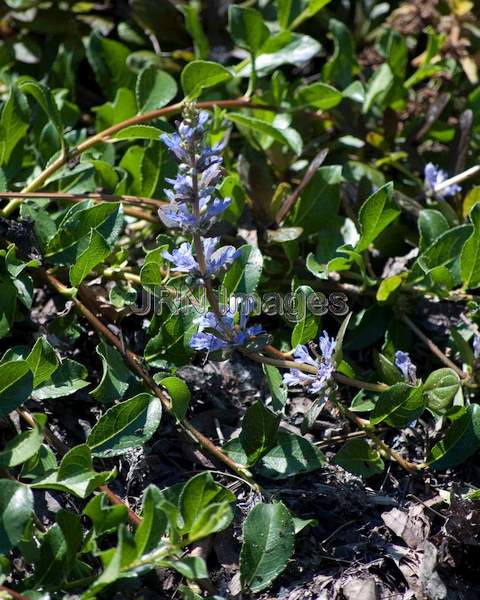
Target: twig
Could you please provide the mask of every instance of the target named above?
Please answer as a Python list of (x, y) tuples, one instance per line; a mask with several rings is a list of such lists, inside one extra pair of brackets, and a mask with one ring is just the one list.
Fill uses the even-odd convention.
[(21, 199), (36, 198), (44, 198), (60, 200), (74, 201), (79, 202), (85, 199), (90, 199), (99, 202), (105, 201), (110, 202), (122, 202), (128, 204), (138, 205), (141, 204), (151, 206), (155, 208), (159, 208), (168, 204), (166, 201), (140, 196), (110, 194), (99, 192), (76, 194), (78, 193), (46, 192), (0, 192), (0, 198), (17, 198)]
[(318, 449), (328, 448), (329, 446), (339, 444), (351, 439), (367, 437), (366, 431), (360, 430), (361, 431), (348, 432), (350, 433), (334, 436), (333, 436), (324, 441), (316, 442), (314, 444)]
[(420, 464), (412, 463), (405, 459), (403, 457), (377, 436), (370, 425), (365, 425), (364, 419), (362, 419), (357, 415), (341, 404), (337, 404), (346, 417), (354, 423), (361, 429), (366, 432), (366, 435), (370, 438), (377, 448), (387, 454), (390, 458), (396, 462), (406, 471), (410, 473), (414, 473), (426, 467), (424, 464)]
[(287, 197), (277, 213), (275, 221), (278, 225), (281, 223), (297, 200), (316, 172), (325, 159), (328, 153), (328, 149), (322, 149), (314, 158), (297, 188)]
[(476, 165), (448, 179), (437, 185), (434, 189), (434, 193), (438, 193), (442, 191), (448, 187), (459, 183), (477, 174), (480, 170), (480, 165)]
[(0, 591), (6, 592), (7, 593), (13, 598), (16, 600), (29, 600), (26, 596), (4, 585), (0, 585)]
[(465, 372), (456, 365), (441, 351), (439, 347), (426, 336), (410, 319), (410, 318), (405, 315), (401, 318), (407, 326), (413, 331), (430, 350), (433, 354), (437, 356), (442, 363), (453, 370), (458, 374), (461, 379), (465, 379), (469, 376)]
[[(242, 352), (247, 356), (256, 362), (275, 366), (286, 369), (296, 369), (313, 375), (317, 375), (317, 369), (310, 365), (289, 360), (273, 358), (268, 357), (258, 353), (246, 352)], [(387, 390), (389, 386), (385, 384), (377, 383), (372, 383), (348, 377), (337, 372), (334, 375), (335, 379), (340, 383), (359, 389), (363, 389), (380, 393)]]

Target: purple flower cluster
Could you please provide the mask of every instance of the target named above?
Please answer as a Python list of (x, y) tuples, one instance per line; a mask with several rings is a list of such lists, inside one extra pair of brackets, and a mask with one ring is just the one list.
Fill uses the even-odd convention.
[(232, 349), (236, 347), (243, 346), (253, 337), (259, 335), (264, 331), (260, 325), (247, 326), (248, 315), (241, 309), (238, 324), (235, 325), (235, 315), (233, 311), (228, 309), (225, 314), (221, 316), (221, 320), (212, 312), (208, 312), (200, 317), (197, 321), (200, 331), (192, 336), (190, 341), (190, 345), (193, 349), (200, 350), (205, 350), (212, 352), (219, 350)]
[(416, 366), (412, 362), (408, 353), (401, 351), (396, 351), (395, 356), (394, 362), (396, 367), (400, 370), (406, 382), (415, 385), (416, 381)]
[(462, 187), (456, 184), (450, 185), (438, 192), (435, 192), (435, 188), (448, 179), (447, 173), (432, 163), (428, 163), (425, 167), (424, 174), (424, 183), (426, 191), (433, 193), (439, 198), (443, 199), (447, 197), (452, 196), (461, 191)]
[(202, 282), (208, 278), (217, 277), (228, 269), (234, 260), (238, 257), (239, 253), (233, 246), (226, 246), (216, 249), (220, 238), (216, 237), (214, 238), (203, 238), (202, 241), (206, 271), (202, 272), (198, 263), (193, 254), (194, 249), (194, 245), (186, 242), (182, 243), (178, 249), (174, 249), (171, 253), (165, 250), (161, 253), (163, 257), (175, 265), (171, 270), (175, 272), (187, 273), (195, 282)]
[(319, 339), (319, 344), (321, 355), (313, 359), (305, 345), (299, 345), (294, 352), (294, 357), (299, 361), (316, 369), (316, 375), (306, 373), (296, 368), (292, 369), (283, 376), (283, 382), (289, 386), (300, 385), (306, 387), (307, 391), (314, 393), (320, 393), (325, 391), (335, 371), (335, 366), (333, 362), (333, 356), (336, 345), (336, 341), (328, 336), (328, 334), (325, 330)]
[(175, 179), (165, 180), (172, 185), (172, 189), (166, 189), (165, 193), (170, 202), (168, 206), (159, 210), (159, 216), (168, 228), (179, 228), (188, 233), (205, 233), (231, 203), (229, 198), (223, 199), (218, 196), (217, 187), (223, 176), (221, 151), (222, 153), (226, 140), (211, 147), (206, 143), (206, 128), (209, 118), (209, 113), (205, 111), (197, 111), (194, 106), (186, 106), (182, 122), (177, 122), (177, 132), (170, 135), (162, 134), (161, 139), (173, 154), (180, 165)]

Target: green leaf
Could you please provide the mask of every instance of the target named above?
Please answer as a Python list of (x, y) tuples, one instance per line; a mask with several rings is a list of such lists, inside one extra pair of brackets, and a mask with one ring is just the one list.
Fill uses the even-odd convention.
[(50, 240), (45, 255), (48, 260), (57, 264), (74, 264), (91, 239), (91, 229), (95, 230), (101, 235), (112, 249), (122, 228), (123, 222), (123, 210), (120, 203), (110, 202), (104, 202), (93, 205), (90, 200), (73, 205), (66, 214), (62, 220), (54, 237)]
[[(322, 232), (324, 241), (328, 233), (334, 227), (335, 219), (340, 207), (340, 195), (339, 190), (342, 179), (342, 167), (338, 165), (327, 165), (319, 168), (303, 191), (299, 200), (296, 204), (292, 216), (288, 219), (288, 224), (300, 227), (304, 230), (304, 234), (318, 233)], [(335, 240), (335, 250), (338, 245)]]
[(165, 565), (175, 570), (183, 576), (191, 580), (197, 580), (208, 579), (208, 571), (204, 559), (198, 556), (187, 556), (185, 557), (174, 561), (172, 560), (165, 561)]
[(471, 210), (469, 216), (474, 228), (472, 235), (466, 241), (462, 249), (460, 259), (460, 268), (462, 281), (465, 288), (476, 288), (480, 286), (480, 204), (475, 204)]
[(374, 356), (377, 368), (380, 374), (382, 380), (386, 382), (389, 386), (400, 382), (404, 379), (399, 369), (387, 358), (383, 354), (379, 353)]
[(239, 248), (239, 255), (225, 275), (223, 279), (223, 285), (230, 295), (237, 294), (248, 294), (255, 291), (260, 280), (263, 266), (263, 258), (259, 249), (253, 246), (248, 245), (244, 245)]
[(199, 96), (204, 89), (208, 89), (231, 79), (232, 75), (228, 69), (217, 63), (209, 61), (196, 60), (187, 64), (183, 70), (181, 76), (181, 82), (185, 95), (191, 98), (195, 98)]
[(160, 423), (162, 412), (162, 407), (159, 399), (147, 393), (142, 393), (130, 399), (113, 406), (105, 412), (92, 429), (87, 439), (86, 443), (95, 457), (108, 457), (123, 454), (133, 448), (142, 446), (150, 439), (157, 429)]
[(114, 348), (102, 341), (97, 347), (96, 350), (102, 360), (103, 373), (102, 378), (98, 386), (91, 392), (91, 396), (101, 402), (106, 403), (121, 399), (126, 392), (133, 377), (130, 371), (126, 366), (120, 353)]
[(452, 468), (462, 463), (479, 450), (480, 446), (480, 406), (476, 404), (472, 404), (465, 409), (464, 414), (455, 420), (446, 433), (444, 438), (440, 441), (432, 448), (427, 460), (431, 468), (438, 470), (443, 470)]
[(367, 113), (378, 100), (384, 98), (388, 93), (393, 85), (395, 80), (393, 72), (388, 64), (384, 63), (376, 70), (368, 82), (367, 89), (363, 106), (363, 113)]
[(235, 5), (229, 6), (229, 30), (232, 37), (237, 45), (250, 51), (252, 55), (256, 56), (258, 52), (270, 35), (269, 31), (263, 20), (261, 13), (254, 9)]
[(34, 455), (22, 465), (21, 478), (29, 479), (30, 480), (42, 477), (53, 470), (57, 468), (57, 460), (52, 450), (47, 445), (43, 444), (35, 455)]
[(297, 347), (298, 345), (307, 343), (315, 338), (318, 332), (318, 323), (312, 315), (308, 315), (296, 324), (292, 332), (291, 339), (291, 344), (293, 348)]
[(325, 462), (325, 456), (320, 450), (305, 438), (288, 432), (280, 431), (278, 434), (277, 445), (261, 458), (257, 464), (256, 469), (261, 475), (273, 480), (284, 479), (302, 473), (310, 472), (321, 468)]
[(290, 147), (298, 156), (302, 151), (302, 140), (298, 133), (293, 129), (289, 128), (281, 129), (262, 119), (245, 115), (241, 113), (230, 112), (226, 114), (226, 118), (233, 122), (241, 128), (245, 128), (257, 134), (259, 133), (264, 134), (274, 140)]
[(94, 229), (91, 229), (90, 237), (86, 249), (81, 253), (76, 261), (70, 269), (69, 273), (70, 281), (73, 287), (78, 287), (94, 268), (101, 263), (110, 255), (111, 251), (106, 241), (100, 233)]
[(2, 292), (0, 295), (0, 339), (8, 335), (15, 319), (17, 304), (17, 290), (9, 275), (0, 273), (0, 285)]
[(133, 72), (127, 67), (127, 60), (131, 50), (119, 42), (101, 37), (98, 33), (94, 32), (90, 37), (86, 49), (87, 57), (91, 65), (100, 88), (107, 97), (112, 98), (118, 89), (122, 87), (128, 88), (132, 86), (134, 79)]
[(135, 542), (139, 556), (155, 550), (161, 542), (162, 538), (165, 533), (167, 526), (167, 519), (165, 514), (161, 507), (162, 496), (160, 491), (155, 485), (149, 485), (145, 491), (143, 500), (142, 515), (142, 521), (135, 531)]
[(461, 282), (460, 265), (460, 260), (462, 248), (464, 244), (472, 232), (472, 225), (462, 225), (450, 229), (441, 234), (433, 243), (424, 250), (413, 265), (409, 279), (416, 280), (423, 275), (429, 275), (433, 278), (436, 272), (439, 268), (443, 268), (448, 274), (450, 281), (448, 287), (453, 287)]
[(87, 445), (83, 444), (72, 448), (63, 458), (58, 469), (34, 481), (30, 486), (35, 489), (52, 489), (74, 494), (80, 498), (85, 498), (91, 494), (96, 488), (104, 484), (113, 477), (115, 472), (95, 472), (92, 467), (92, 461), (90, 448)]
[(174, 99), (177, 93), (177, 85), (175, 80), (167, 72), (163, 71), (152, 65), (148, 65), (141, 70), (137, 78), (135, 90), (137, 104), (139, 112), (143, 113), (156, 110), (166, 105)]
[(230, 503), (235, 501), (235, 496), (228, 490), (224, 487), (216, 483), (209, 472), (203, 472), (190, 479), (184, 486), (180, 494), (179, 500), (180, 512), (183, 521), (182, 528), (182, 532), (190, 532), (195, 526), (197, 519), (201, 518), (201, 512), (212, 504), (217, 505), (224, 502)]
[(46, 422), (46, 416), (38, 413), (35, 417), (35, 425), (32, 429), (23, 432), (17, 435), (6, 443), (4, 448), (0, 453), (0, 466), (9, 468), (17, 466), (25, 462), (35, 455), (39, 450), (42, 444), (43, 438), (43, 432)]
[(84, 542), (84, 533), (82, 527), (82, 519), (81, 515), (62, 509), (56, 513), (56, 519), (57, 523), (60, 528), (66, 543), (66, 550), (64, 570), (63, 576), (71, 571), (75, 565), (77, 559), (77, 555), (80, 551)]
[(423, 391), (421, 387), (414, 388), (404, 383), (398, 383), (391, 386), (385, 392), (381, 393), (375, 407), (371, 421), (372, 424), (377, 424), (384, 421), (388, 424), (394, 427), (401, 428), (406, 426), (418, 417), (423, 411), (425, 407), (425, 402), (422, 393)]
[(17, 145), (27, 133), (29, 126), (30, 111), (25, 97), (14, 85), (11, 89), (7, 99), (3, 105), (0, 118), (0, 165), (6, 165), (9, 161), (13, 151)]
[(46, 584), (49, 586), (54, 586), (62, 581), (67, 574), (65, 568), (65, 563), (67, 551), (67, 543), (60, 527), (57, 523), (49, 528), (43, 539), (39, 551), (38, 558), (35, 563), (35, 574), (34, 581), (37, 589)]
[(275, 366), (263, 364), (262, 366), (270, 392), (272, 396), (272, 407), (276, 413), (282, 411), (288, 398), (288, 391), (286, 386), (282, 382), (282, 374)]
[(330, 33), (334, 43), (334, 51), (332, 56), (326, 63), (323, 68), (323, 76), (325, 80), (334, 82), (339, 85), (341, 89), (345, 89), (351, 82), (353, 73), (358, 67), (352, 33), (346, 24), (339, 20), (331, 18), (328, 25)]
[(137, 111), (137, 107), (134, 93), (130, 89), (124, 88), (119, 88), (116, 93), (112, 102), (107, 102), (100, 106), (95, 107), (92, 109), (96, 114), (96, 118), (95, 125), (98, 132), (113, 125), (121, 122), (134, 116)]
[(259, 503), (249, 513), (244, 523), (243, 532), (243, 542), (240, 555), (240, 571), (242, 588), (250, 588), (252, 592), (258, 592), (266, 588), (286, 567), (294, 549), (294, 524), (289, 511), (282, 503), (275, 503), (271, 504)]
[(65, 144), (63, 137), (63, 125), (60, 113), (52, 93), (48, 87), (42, 83), (37, 82), (32, 78), (25, 76), (19, 79), (18, 85), (19, 89), (24, 93), (32, 96), (42, 108), (48, 119), (53, 125), (57, 132), (62, 148)]
[(436, 210), (428, 209), (424, 209), (419, 212), (418, 225), (420, 236), (419, 247), (420, 252), (422, 252), (434, 242), (437, 240), (440, 235), (448, 231), (449, 227), (448, 221), (442, 213)]
[(144, 125), (141, 124), (137, 125), (132, 125), (125, 128), (112, 135), (109, 139), (114, 140), (134, 140), (138, 139), (159, 141), (163, 132), (163, 131), (156, 127), (149, 125)]
[(111, 554), (109, 562), (99, 577), (93, 583), (90, 587), (82, 596), (82, 600), (97, 600), (100, 591), (116, 581), (121, 577), (122, 567), (131, 563), (135, 553), (135, 549), (132, 537), (125, 525), (121, 525), (118, 529), (117, 535), (118, 539), (117, 546)]
[(450, 405), (458, 391), (461, 385), (459, 376), (451, 368), (442, 368), (431, 373), (428, 377), (423, 387), (427, 407), (437, 413), (443, 413)]
[(59, 366), (59, 360), (55, 351), (44, 336), (37, 339), (37, 340), (31, 352), (26, 358), (27, 363), (28, 363), (33, 374), (33, 387), (37, 388), (40, 385), (50, 379)]
[(352, 315), (351, 311), (343, 320), (340, 327), (336, 337), (335, 344), (335, 348), (332, 357), (332, 361), (335, 366), (337, 366), (342, 362), (343, 358), (343, 352), (344, 338)]
[(392, 294), (402, 285), (404, 278), (400, 275), (393, 275), (382, 280), (377, 290), (376, 296), (377, 302), (383, 302), (387, 301)]
[(298, 88), (297, 92), (297, 96), (300, 102), (316, 108), (320, 110), (327, 110), (333, 108), (339, 104), (343, 98), (342, 93), (335, 89), (334, 87), (324, 83), (318, 82), (304, 86)]
[[(83, 512), (92, 522), (94, 528), (95, 536), (99, 537), (104, 534), (114, 532), (121, 524), (126, 523), (128, 516), (128, 510), (126, 505), (111, 505), (104, 492), (93, 497), (88, 503)], [(143, 541), (143, 534), (140, 536)]]
[[(255, 67), (258, 75), (264, 77), (282, 65), (287, 64), (299, 65), (305, 63), (321, 52), (322, 47), (320, 43), (312, 37), (287, 31), (283, 31), (276, 34), (271, 35), (262, 47), (260, 52), (255, 61)], [(239, 69), (237, 74), (242, 77), (247, 77), (251, 76), (252, 66), (249, 60), (248, 63), (244, 65)]]
[(393, 183), (387, 183), (371, 195), (364, 203), (360, 209), (359, 216), (359, 221), (361, 229), (361, 236), (355, 249), (359, 252), (366, 250), (369, 246), (388, 225), (392, 222), (400, 215), (400, 211), (394, 202)]
[(158, 378), (154, 377), (155, 381), (160, 385), (166, 389), (172, 401), (172, 410), (177, 419), (182, 420), (185, 418), (191, 399), (191, 393), (184, 381), (177, 377), (170, 376), (168, 377)]
[(280, 418), (265, 407), (259, 399), (257, 402), (248, 408), (242, 421), (242, 430), (239, 437), (242, 447), (248, 458), (248, 464), (253, 465), (275, 445)]
[(89, 382), (85, 380), (88, 374), (86, 367), (75, 361), (70, 359), (64, 359), (61, 364), (51, 376), (49, 380), (46, 381), (38, 387), (32, 391), (32, 398), (38, 401), (47, 399), (51, 399), (68, 396), (89, 385)]
[(220, 531), (228, 527), (233, 519), (233, 512), (231, 507), (229, 501), (224, 501), (217, 503), (212, 503), (199, 512), (191, 526), (188, 535), (188, 542), (191, 543), (204, 538), (212, 534)]
[(313, 16), (327, 4), (332, 0), (277, 0), (277, 16), (280, 26), (285, 29), (289, 28), (294, 29), (296, 28), (307, 19)]
[(185, 25), (194, 42), (195, 58), (200, 59), (206, 59), (209, 53), (209, 42), (202, 25), (202, 5), (201, 0), (190, 0), (189, 3), (179, 7), (185, 15)]
[(33, 511), (33, 495), (30, 489), (26, 486), (12, 480), (0, 479), (0, 554), (5, 554), (9, 552), (12, 547), (16, 545), (21, 541), (24, 531)]
[(162, 256), (163, 251), (168, 248), (164, 243), (162, 245), (150, 251), (146, 254), (142, 268), (140, 272), (141, 281), (142, 285), (160, 285), (162, 281), (163, 277), (161, 269), (165, 262), (165, 260)]
[(18, 407), (29, 398), (33, 387), (33, 376), (28, 362), (24, 360), (13, 360), (0, 364), (0, 417), (2, 417)]
[(351, 473), (367, 478), (376, 474), (383, 472), (384, 468), (384, 463), (378, 450), (371, 448), (369, 444), (363, 439), (353, 439), (346, 442), (335, 456), (334, 463)]

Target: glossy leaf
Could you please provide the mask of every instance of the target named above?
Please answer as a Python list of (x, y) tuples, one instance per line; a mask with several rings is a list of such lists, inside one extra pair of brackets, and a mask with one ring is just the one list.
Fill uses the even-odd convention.
[(168, 104), (174, 99), (177, 93), (177, 85), (174, 79), (167, 72), (159, 70), (152, 65), (147, 65), (139, 74), (137, 78), (135, 90), (137, 103), (139, 112), (143, 113), (159, 109)]
[(400, 428), (406, 426), (417, 418), (425, 408), (425, 401), (422, 394), (422, 387), (414, 388), (404, 383), (398, 383), (393, 385), (387, 390), (381, 393), (375, 407), (371, 421), (374, 425), (384, 421), (390, 425)]
[(431, 373), (426, 380), (423, 386), (427, 407), (433, 411), (439, 413), (444, 412), (451, 404), (461, 385), (459, 376), (451, 368), (442, 368)]
[(213, 87), (221, 83), (228, 81), (232, 76), (228, 69), (214, 62), (209, 61), (197, 60), (187, 64), (181, 74), (181, 83), (185, 94), (191, 98), (195, 98), (199, 96), (203, 90)]
[(371, 243), (373, 243), (380, 233), (392, 222), (398, 217), (400, 211), (395, 204), (393, 197), (393, 188), (391, 184), (386, 184), (369, 197), (364, 203), (360, 209), (359, 218), (361, 229), (361, 236), (355, 249), (359, 252), (366, 250)]
[(152, 436), (158, 428), (161, 419), (162, 409), (160, 400), (150, 394), (142, 393), (130, 399), (115, 405), (106, 411), (91, 430), (86, 442), (91, 450), (93, 456), (100, 457), (107, 457), (123, 454), (134, 448), (143, 446)]
[(260, 459), (256, 466), (256, 471), (269, 479), (275, 480), (288, 478), (299, 474), (313, 471), (321, 468), (325, 461), (325, 457), (322, 452), (306, 439), (300, 436), (282, 431), (278, 433), (277, 445), (268, 452)]
[(384, 468), (384, 463), (378, 450), (370, 446), (365, 439), (353, 439), (348, 441), (337, 453), (334, 460), (335, 463), (349, 472), (366, 478), (383, 472)]
[(429, 466), (436, 470), (443, 470), (455, 467), (480, 450), (480, 409), (478, 405), (474, 404), (467, 407), (459, 418), (455, 419), (445, 434), (444, 438), (435, 444), (431, 450), (428, 459)]
[(248, 408), (242, 422), (242, 429), (239, 439), (243, 449), (248, 459), (248, 464), (251, 465), (256, 462), (274, 446), (277, 436), (278, 426), (280, 421), (280, 417), (275, 415), (263, 405), (261, 401), (258, 401)]
[(266, 588), (274, 578), (278, 576), (286, 567), (294, 549), (294, 523), (288, 510), (281, 502), (271, 504), (259, 503), (249, 513), (244, 523), (243, 534), (243, 542), (240, 557), (240, 571), (242, 586), (250, 589), (254, 592), (258, 592)]

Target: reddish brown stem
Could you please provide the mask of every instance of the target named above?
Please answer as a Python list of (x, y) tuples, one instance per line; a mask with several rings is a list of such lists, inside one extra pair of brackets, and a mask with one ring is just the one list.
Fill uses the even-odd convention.
[(103, 201), (112, 202), (120, 202), (137, 205), (141, 204), (151, 206), (155, 208), (159, 208), (169, 203), (160, 199), (147, 198), (142, 196), (122, 195), (118, 195), (98, 192), (92, 193), (75, 194), (73, 193), (51, 192), (0, 192), (0, 198), (45, 198), (78, 202), (87, 199), (99, 202)]
[(28, 600), (28, 598), (22, 594), (4, 585), (0, 585), (0, 591), (8, 593), (13, 599), (18, 600)]

